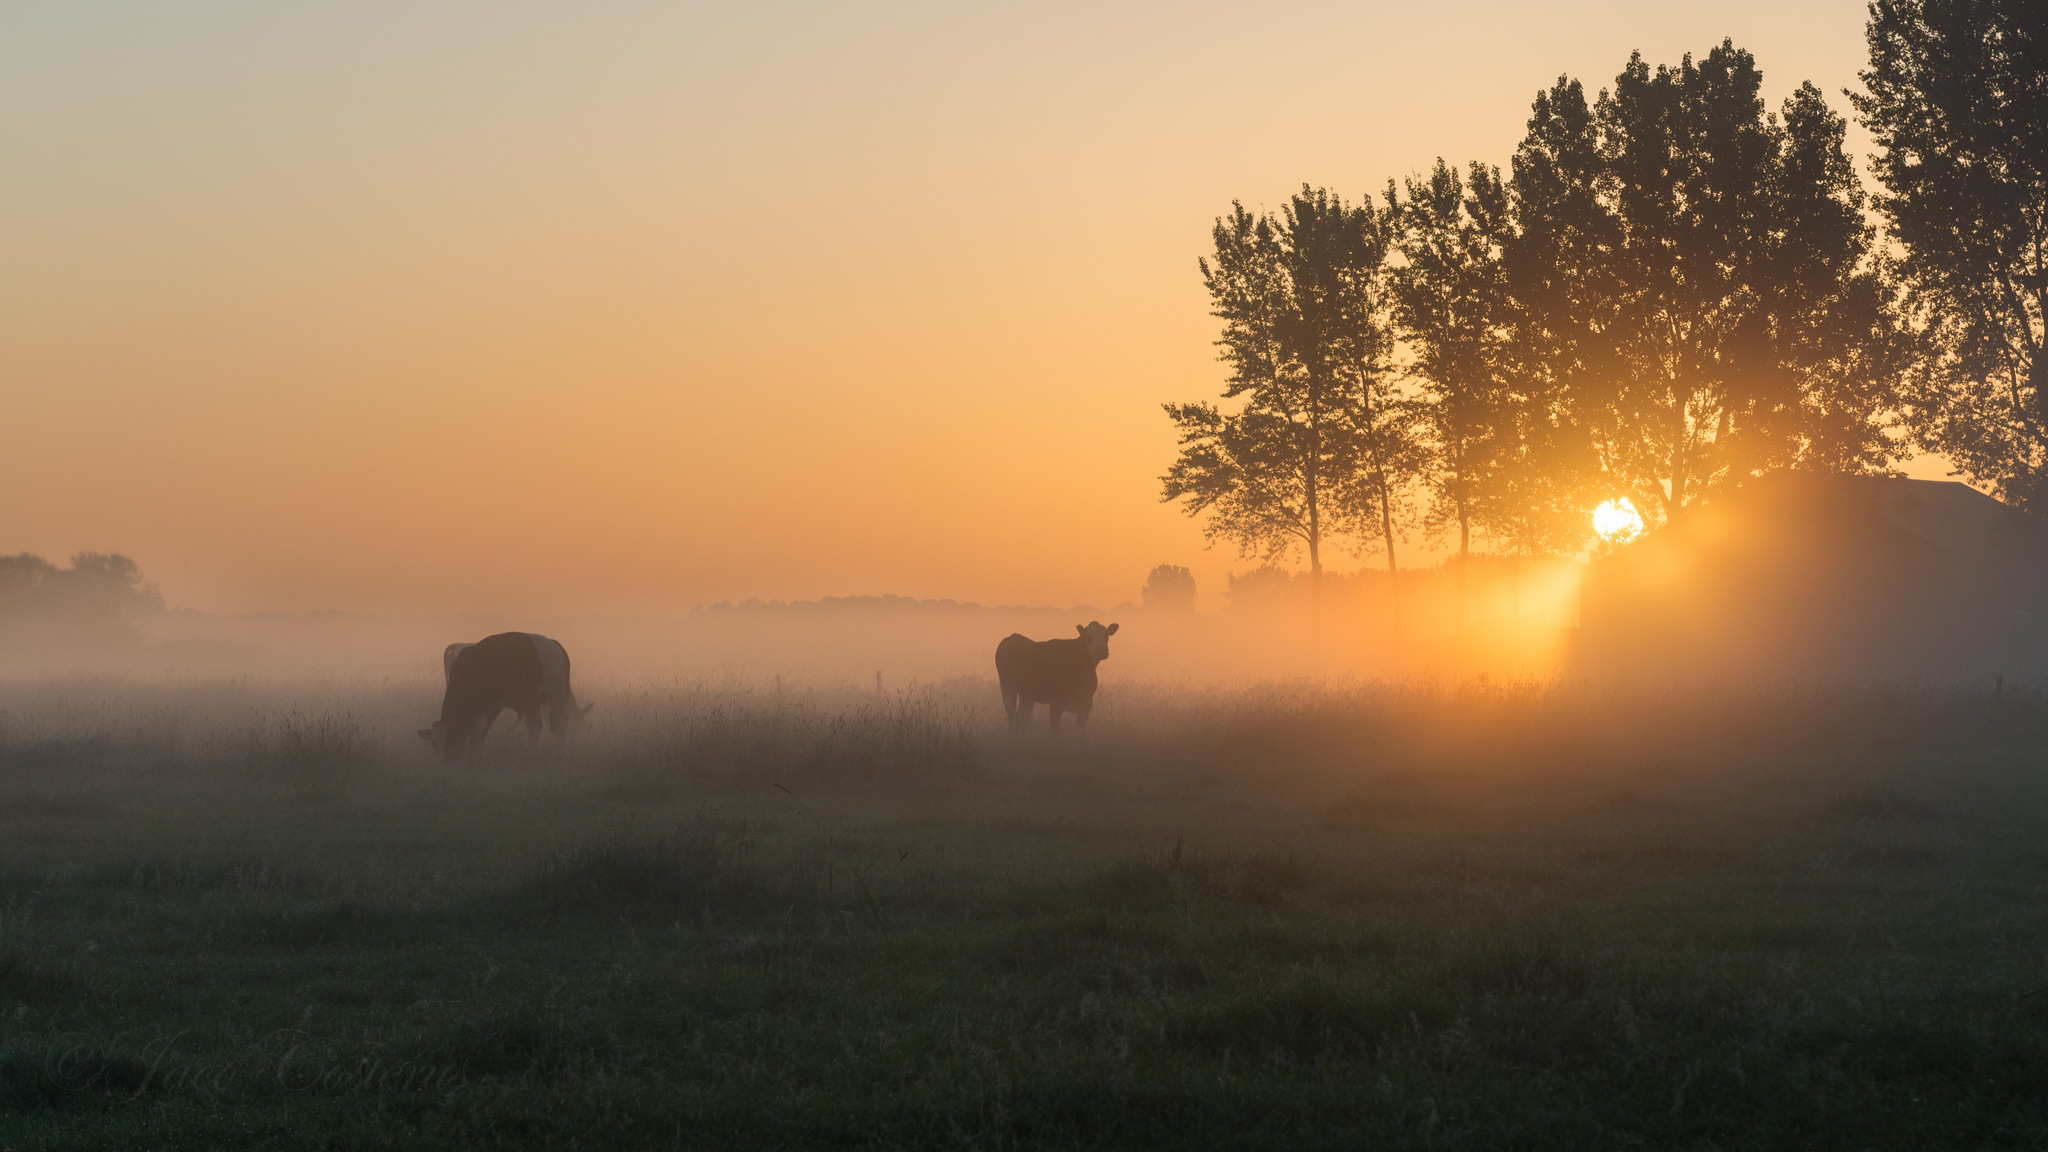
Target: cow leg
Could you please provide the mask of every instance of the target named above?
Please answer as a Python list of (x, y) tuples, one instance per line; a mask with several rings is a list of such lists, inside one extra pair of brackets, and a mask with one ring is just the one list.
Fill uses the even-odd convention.
[(1063, 706), (1060, 702), (1048, 702), (1047, 706), (1049, 714), (1050, 730), (1057, 733), (1060, 729)]
[(1092, 708), (1092, 704), (1079, 704), (1074, 709), (1077, 727), (1081, 730), (1085, 731)]
[(472, 730), (472, 737), (468, 745), (468, 752), (472, 755), (480, 753), (485, 739), (499, 712), (499, 709), (487, 709), (477, 719)]
[(543, 717), (539, 708), (534, 708), (520, 713), (520, 717), (528, 732), (531, 745), (537, 746), (542, 735)]
[(1011, 727), (1013, 732), (1020, 733), (1024, 731), (1036, 705), (1034, 701), (1020, 695), (1015, 709), (1011, 714)]

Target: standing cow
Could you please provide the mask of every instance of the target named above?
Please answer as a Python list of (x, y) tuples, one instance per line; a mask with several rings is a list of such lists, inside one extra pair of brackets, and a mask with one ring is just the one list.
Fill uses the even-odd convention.
[(440, 719), (431, 728), (418, 731), (445, 758), (453, 760), (479, 745), (501, 710), (514, 708), (535, 743), (540, 739), (544, 717), (550, 731), (559, 738), (580, 723), (590, 706), (578, 706), (571, 688), (569, 657), (560, 642), (537, 634), (509, 632), (497, 634), (471, 645), (450, 645), (444, 654), (446, 685)]
[(1108, 637), (1116, 633), (1119, 625), (1094, 622), (1077, 626), (1077, 638), (1038, 642), (1016, 633), (1003, 639), (996, 648), (995, 661), (1001, 694), (1012, 731), (1021, 733), (1037, 703), (1047, 704), (1051, 728), (1058, 731), (1063, 711), (1074, 711), (1079, 726), (1085, 730), (1097, 684), (1096, 666), (1108, 657)]

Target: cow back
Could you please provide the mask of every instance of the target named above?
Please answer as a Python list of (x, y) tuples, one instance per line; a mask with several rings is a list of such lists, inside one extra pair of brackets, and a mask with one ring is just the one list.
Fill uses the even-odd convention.
[(466, 727), (475, 715), (508, 707), (529, 707), (542, 702), (543, 662), (533, 636), (523, 633), (501, 633), (486, 638), (458, 653), (448, 668), (442, 719), (447, 723)]
[(1033, 700), (1050, 702), (1090, 701), (1097, 687), (1096, 660), (1083, 639), (1034, 641), (1020, 634), (1013, 634), (999, 643), (996, 653), (997, 673), (1001, 689), (1005, 694), (1016, 693)]

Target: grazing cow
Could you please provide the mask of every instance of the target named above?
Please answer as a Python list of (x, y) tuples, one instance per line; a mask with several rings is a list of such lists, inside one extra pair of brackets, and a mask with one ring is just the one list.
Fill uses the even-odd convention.
[(1038, 642), (1016, 633), (999, 642), (995, 658), (1000, 690), (1012, 732), (1022, 732), (1038, 702), (1048, 706), (1051, 729), (1058, 731), (1063, 711), (1073, 711), (1080, 727), (1085, 730), (1097, 684), (1096, 666), (1108, 656), (1108, 637), (1118, 631), (1118, 624), (1091, 623), (1077, 626), (1077, 638)]
[(580, 723), (590, 706), (578, 707), (570, 683), (570, 662), (563, 645), (547, 637), (529, 633), (500, 633), (471, 645), (452, 645), (444, 652), (445, 688), (441, 717), (431, 728), (418, 731), (445, 758), (453, 760), (479, 745), (500, 712), (508, 707), (515, 710), (537, 744), (545, 717), (549, 730), (559, 738)]

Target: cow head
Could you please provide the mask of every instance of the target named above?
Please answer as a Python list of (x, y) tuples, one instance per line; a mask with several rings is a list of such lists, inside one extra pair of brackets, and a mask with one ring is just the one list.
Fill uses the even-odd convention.
[(447, 727), (442, 721), (435, 721), (431, 728), (421, 729), (416, 732), (422, 739), (427, 741), (434, 750), (444, 756), (449, 756), (446, 746)]
[(467, 741), (463, 732), (451, 728), (442, 721), (435, 721), (431, 728), (418, 730), (418, 735), (429, 743), (444, 759), (451, 760), (459, 758), (466, 750)]
[(1115, 623), (1105, 626), (1098, 622), (1091, 621), (1088, 625), (1077, 625), (1077, 632), (1080, 638), (1085, 641), (1092, 656), (1097, 663), (1108, 658), (1108, 637), (1116, 633), (1119, 625)]

